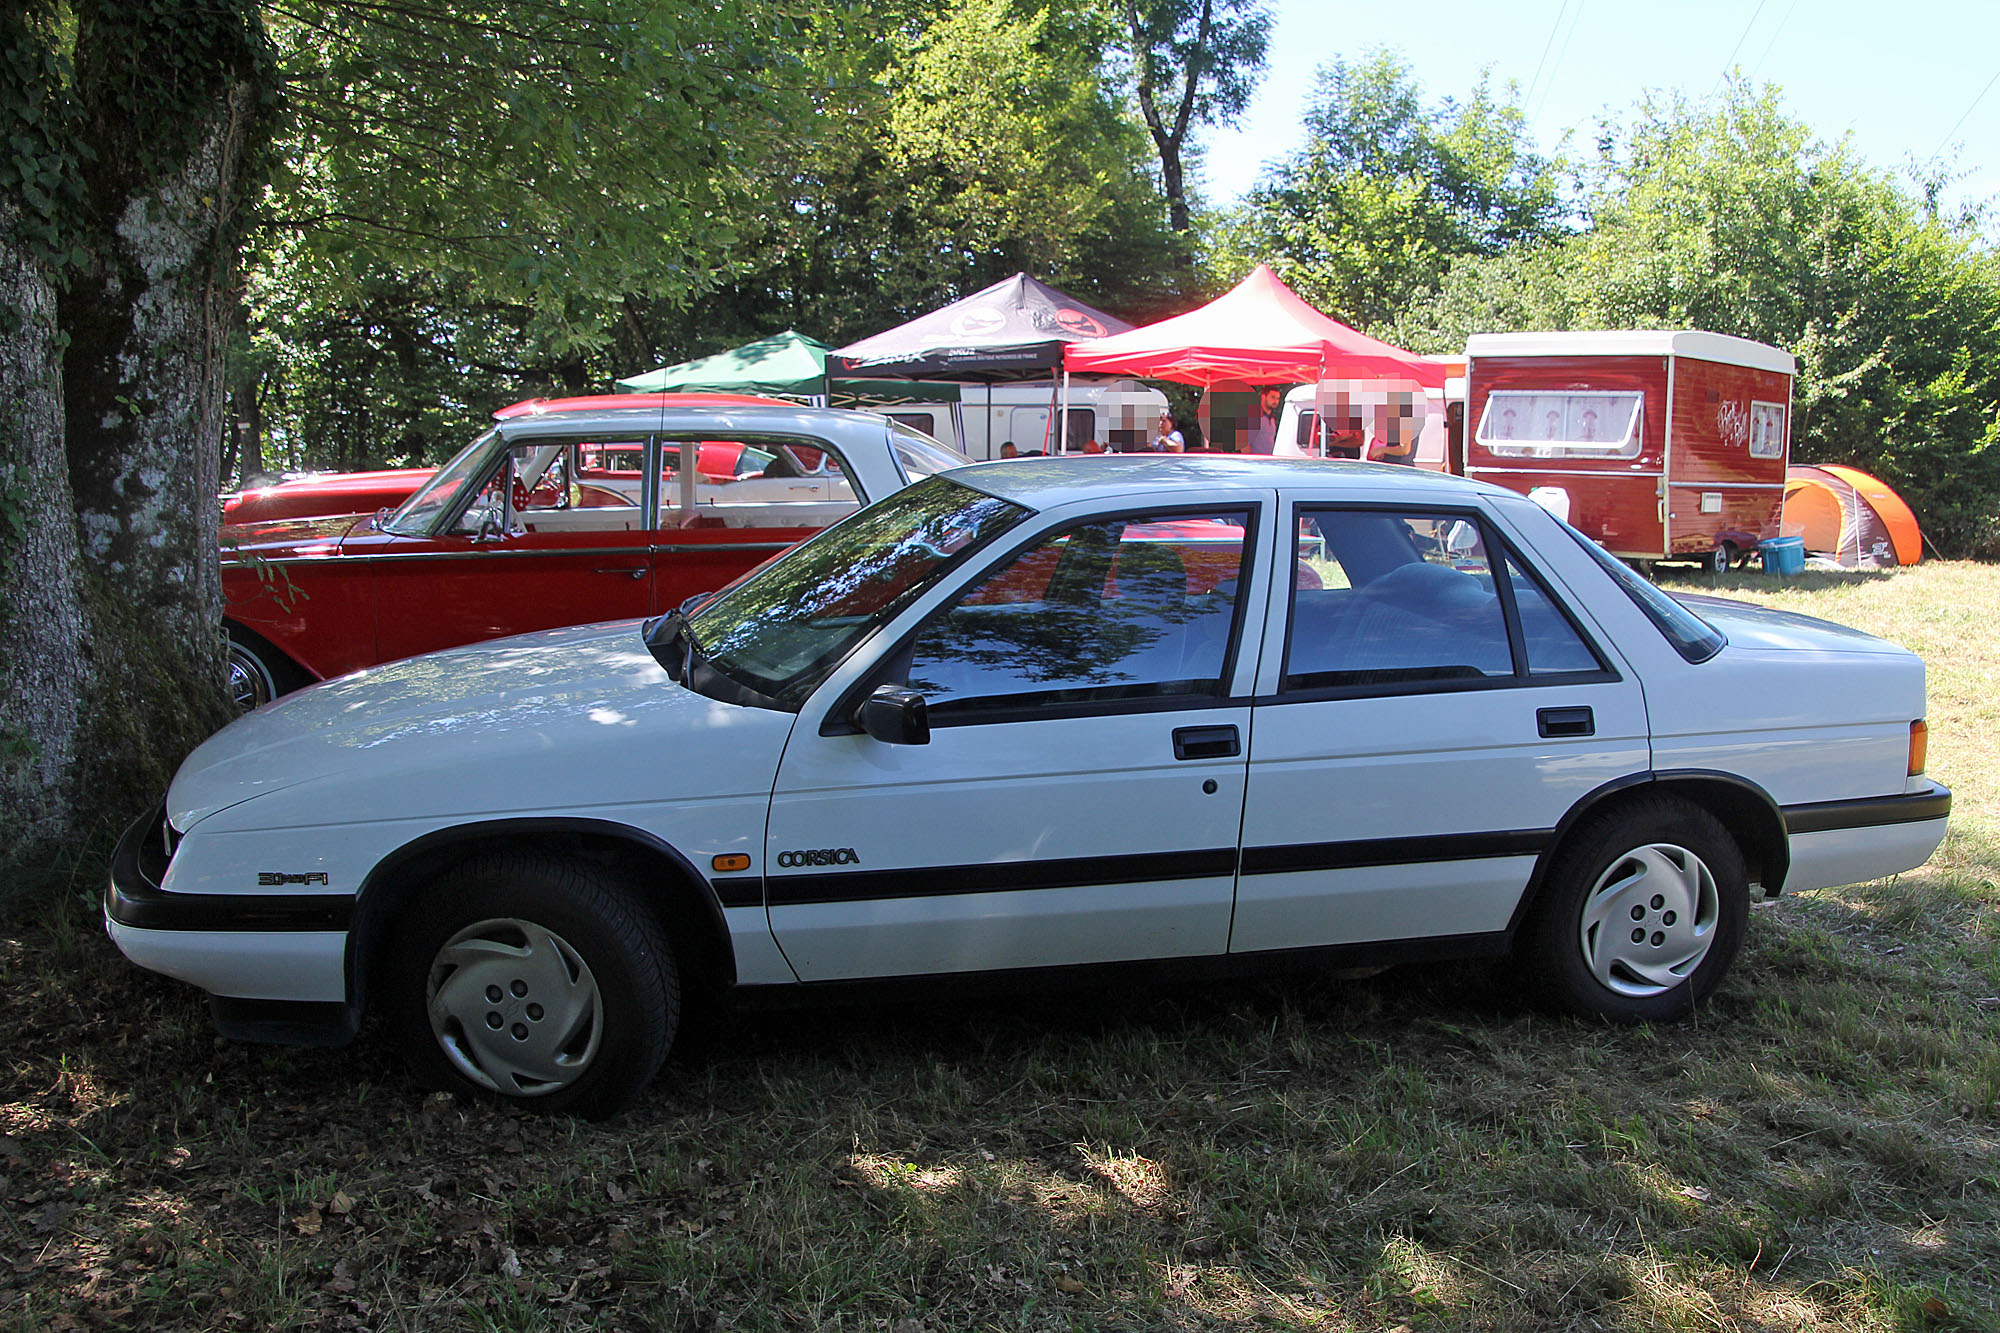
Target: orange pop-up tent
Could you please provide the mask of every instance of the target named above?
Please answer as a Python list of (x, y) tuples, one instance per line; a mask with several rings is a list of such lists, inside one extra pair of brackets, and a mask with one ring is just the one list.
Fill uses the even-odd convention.
[(1786, 471), (1782, 529), (1784, 535), (1801, 537), (1808, 552), (1832, 559), (1845, 568), (1878, 568), (1914, 564), (1921, 560), (1922, 536), (1913, 512), (1892, 488), (1869, 474), (1847, 466), (1826, 463), (1818, 466), (1792, 465)]

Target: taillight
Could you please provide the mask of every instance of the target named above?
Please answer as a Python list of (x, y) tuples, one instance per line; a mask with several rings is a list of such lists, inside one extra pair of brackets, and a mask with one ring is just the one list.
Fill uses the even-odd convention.
[(1925, 770), (1927, 755), (1927, 725), (1922, 719), (1911, 722), (1908, 757), (1908, 776), (1920, 776)]

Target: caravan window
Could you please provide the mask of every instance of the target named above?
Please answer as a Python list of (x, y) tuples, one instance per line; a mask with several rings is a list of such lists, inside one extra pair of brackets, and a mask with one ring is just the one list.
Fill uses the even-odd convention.
[(1633, 458), (1640, 452), (1641, 393), (1494, 391), (1489, 397), (1475, 437), (1477, 443), (1496, 455), (1522, 457)]

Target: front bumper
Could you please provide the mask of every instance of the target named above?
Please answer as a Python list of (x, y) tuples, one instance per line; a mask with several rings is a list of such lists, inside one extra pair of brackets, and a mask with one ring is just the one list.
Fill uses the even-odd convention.
[(199, 987), (210, 994), (217, 1025), (227, 1035), (296, 1043), (338, 1041), (352, 1035), (359, 1019), (349, 1002), (346, 968), (348, 925), (355, 907), (352, 896), (321, 894), (178, 894), (163, 889), (170, 858), (167, 848), (164, 805), (133, 822), (114, 850), (104, 903), (107, 933), (133, 963)]

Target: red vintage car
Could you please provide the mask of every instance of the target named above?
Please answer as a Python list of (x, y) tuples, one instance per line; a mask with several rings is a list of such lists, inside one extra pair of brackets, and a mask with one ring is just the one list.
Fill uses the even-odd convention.
[[(346, 472), (313, 471), (287, 474), (276, 480), (221, 495), (223, 524), (249, 524), (281, 519), (368, 513), (400, 505), (436, 471), (432, 467)], [(658, 408), (666, 396), (655, 394), (524, 400), (494, 412), (495, 419), (505, 421), (557, 412), (598, 411), (613, 407)], [(718, 442), (703, 445), (698, 456), (702, 473), (724, 481), (736, 475), (742, 463), (740, 447)], [(677, 394), (676, 401), (684, 405), (791, 405), (785, 400), (746, 394)]]
[[(948, 446), (875, 414), (755, 401), (715, 402), (712, 395), (622, 395), (511, 408), (392, 512), (279, 520), (223, 527), (222, 573), (233, 695), (245, 709), (310, 682), (415, 654), (535, 630), (657, 613), (725, 583), (873, 499), (968, 460)], [(683, 473), (679, 460), (695, 449), (698, 467)]]

